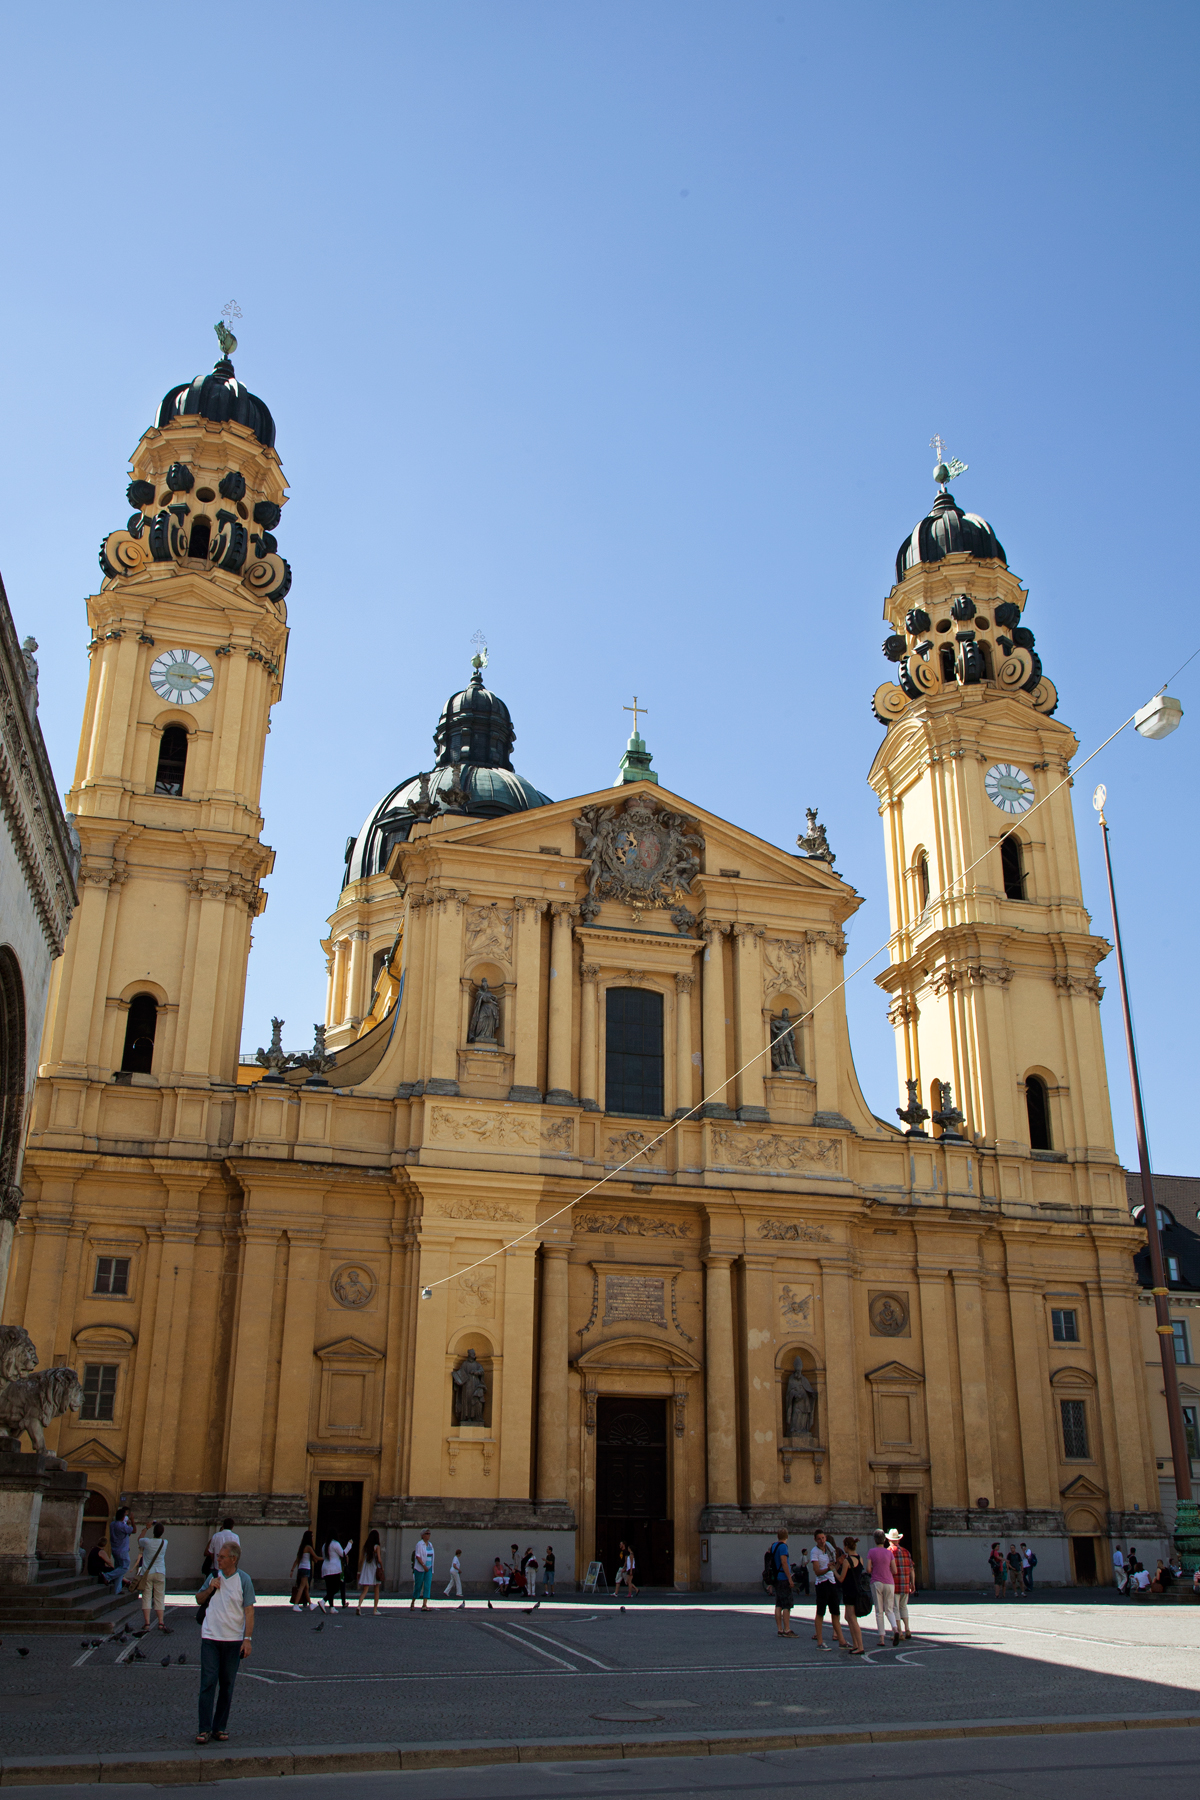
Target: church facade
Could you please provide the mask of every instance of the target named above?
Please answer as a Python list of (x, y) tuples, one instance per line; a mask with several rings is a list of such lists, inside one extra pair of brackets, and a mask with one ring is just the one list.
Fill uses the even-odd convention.
[(252, 1072), (237, 1060), (249, 932), (271, 864), (257, 804), (270, 708), (282, 698), (290, 574), (275, 537), (287, 496), (270, 414), (225, 362), (169, 395), (134, 454), (128, 526), (105, 539), (102, 584), (89, 603), (92, 671), (71, 805), (83, 845), (82, 898), (52, 992), (25, 1162), (26, 1199), (4, 1313), (83, 1378), (84, 1408), (57, 1425), (58, 1452), (89, 1473), (97, 1510), (124, 1499), (195, 1553), (221, 1513), (234, 1513), (255, 1578), (284, 1578), (302, 1527), (382, 1535), (393, 1581), (426, 1525), (478, 1583), (512, 1544), (556, 1547), (560, 1585), (632, 1541), (644, 1580), (683, 1589), (752, 1583), (777, 1524), (842, 1533), (898, 1524), (928, 1585), (983, 1582), (992, 1538), (1025, 1537), (1050, 1582), (1106, 1568), (1110, 1542), (1162, 1534), (1140, 1357), (1132, 1226), (1109, 1121), (1095, 967), (1106, 951), (1083, 907), (1065, 773), (1076, 747), (1022, 620), (1026, 597), (992, 531), (942, 492), (899, 555), (885, 648), (899, 675), (874, 696), (885, 735), (871, 772), (888, 843), (893, 945), (886, 972), (904, 1103), (898, 1124), (874, 1116), (854, 1072), (841, 987), (846, 923), (861, 902), (811, 829), (805, 856), (784, 852), (660, 785), (636, 730), (617, 786), (554, 801), (512, 768), (513, 720), (478, 668), (436, 723), (434, 764), (390, 789), (352, 840), (324, 947), (330, 983), (324, 1035), (300, 1058), (275, 1041)]

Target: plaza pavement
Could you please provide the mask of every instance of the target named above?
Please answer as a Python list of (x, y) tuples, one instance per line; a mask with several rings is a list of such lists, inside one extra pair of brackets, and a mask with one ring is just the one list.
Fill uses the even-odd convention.
[[(770, 1605), (759, 1600), (666, 1595), (628, 1604), (565, 1598), (527, 1613), (520, 1603), (439, 1602), (423, 1617), (393, 1599), (375, 1616), (294, 1614), (281, 1599), (259, 1603), (253, 1657), (238, 1679), (228, 1744), (194, 1747), (200, 1645), (192, 1605), (180, 1595), (168, 1615), (174, 1635), (142, 1639), (144, 1662), (111, 1641), (86, 1649), (78, 1638), (6, 1636), (0, 1647), (0, 1783), (174, 1782), (260, 1774), (281, 1777), (490, 1764), (488, 1796), (531, 1791), (528, 1768), (516, 1788), (504, 1786), (503, 1767), (602, 1758), (610, 1768), (596, 1792), (633, 1792), (615, 1766), (647, 1757), (762, 1755), (842, 1756), (872, 1737), (876, 1763), (908, 1753), (898, 1734), (918, 1735), (997, 1769), (1009, 1767), (1015, 1742), (1075, 1761), (1065, 1733), (1093, 1738), (1107, 1767), (1109, 1745), (1146, 1744), (1149, 1725), (1156, 1740), (1193, 1744), (1200, 1721), (1200, 1606), (1148, 1606), (1085, 1591), (1057, 1590), (1021, 1603), (973, 1595), (931, 1595), (912, 1604), (914, 1643), (880, 1651), (870, 1630), (865, 1658), (818, 1650), (811, 1636), (811, 1603), (796, 1609), (794, 1641), (776, 1638)], [(982, 1746), (977, 1733), (1010, 1739), (1002, 1750)], [(550, 1775), (538, 1774), (535, 1792), (558, 1792)], [(445, 1793), (484, 1793), (483, 1786), (460, 1785)]]

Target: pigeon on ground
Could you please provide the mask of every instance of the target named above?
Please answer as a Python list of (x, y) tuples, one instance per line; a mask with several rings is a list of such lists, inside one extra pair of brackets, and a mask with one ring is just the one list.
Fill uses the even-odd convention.
[(147, 1660), (144, 1652), (135, 1647), (130, 1660)]
[(324, 1628), (325, 1622), (323, 1618), (320, 1623), (315, 1627), (313, 1628), (314, 1634), (321, 1632)]
[(179, 1665), (187, 1663), (187, 1658), (186, 1654), (179, 1654), (176, 1660)]
[(29, 1649), (25, 1647), (22, 1647), (17, 1650), (18, 1657), (24, 1658), (29, 1655)]
[(624, 1614), (626, 1610), (625, 1605), (622, 1604), (619, 1609), (622, 1614)]
[(541, 1602), (539, 1599), (532, 1607), (523, 1609), (528, 1614), (535, 1612), (539, 1609)]
[(162, 1659), (161, 1665), (163, 1668), (167, 1668), (171, 1666), (171, 1659), (169, 1655)]
[(489, 1598), (487, 1604), (488, 1610), (494, 1610), (493, 1604)]

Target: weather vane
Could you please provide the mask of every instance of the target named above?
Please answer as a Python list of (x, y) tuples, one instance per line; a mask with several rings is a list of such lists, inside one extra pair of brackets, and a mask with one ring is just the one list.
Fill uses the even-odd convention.
[(242, 311), (236, 300), (231, 299), (222, 309), (221, 320), (216, 323), (214, 327), (222, 354), (226, 358), (231, 358), (238, 346), (238, 341), (231, 329), (232, 321), (243, 317)]
[(479, 675), (488, 666), (489, 658), (486, 638), (481, 630), (477, 630), (472, 636), (471, 641), (476, 647), (476, 652), (472, 659), (472, 666)]
[(930, 447), (934, 449), (938, 460), (932, 477), (944, 493), (949, 482), (967, 471), (968, 465), (955, 458), (947, 458), (944, 439), (936, 432), (930, 441)]
[(631, 711), (634, 715), (634, 733), (637, 735), (639, 712), (648, 717), (648, 709), (639, 707), (638, 698), (635, 693), (633, 706), (623, 706), (623, 710)]

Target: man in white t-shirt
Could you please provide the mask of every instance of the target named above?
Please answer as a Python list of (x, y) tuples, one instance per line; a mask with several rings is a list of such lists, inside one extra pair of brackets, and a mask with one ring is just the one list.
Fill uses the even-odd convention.
[(419, 1597), (422, 1601), (421, 1611), (428, 1611), (434, 1566), (435, 1554), (428, 1527), (415, 1545), (413, 1566), (414, 1582), (413, 1596), (410, 1602), (410, 1611), (414, 1608)]
[(202, 1628), (199, 1727), (196, 1743), (206, 1744), (211, 1736), (218, 1741), (225, 1741), (232, 1696), (240, 1661), (251, 1653), (254, 1624), (255, 1592), (249, 1575), (239, 1570), (240, 1546), (224, 1544), (218, 1554), (218, 1568), (195, 1597), (205, 1608)]
[(829, 1612), (833, 1639), (845, 1648), (845, 1641), (842, 1636), (839, 1616), (840, 1594), (834, 1574), (836, 1555), (833, 1547), (829, 1545), (824, 1531), (817, 1531), (809, 1560), (809, 1566), (815, 1585), (814, 1639), (820, 1647), (832, 1649), (832, 1644), (825, 1646), (823, 1638), (823, 1623), (825, 1611)]

